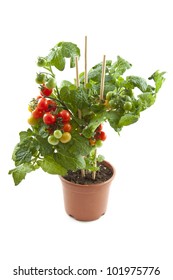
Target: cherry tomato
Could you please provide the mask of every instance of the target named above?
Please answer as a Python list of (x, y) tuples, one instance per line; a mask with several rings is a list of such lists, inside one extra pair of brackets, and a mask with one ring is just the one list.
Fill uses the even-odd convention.
[(29, 104), (28, 106), (28, 111), (31, 112), (33, 111), (31, 106)]
[(61, 139), (60, 137), (60, 142), (63, 143), (68, 143), (71, 139), (71, 134), (68, 132), (64, 132), (62, 135)]
[(33, 126), (38, 124), (38, 119), (34, 118), (32, 114), (31, 114), (27, 121), (28, 121), (28, 125), (29, 123), (32, 127)]
[(126, 101), (128, 102), (125, 102), (123, 107), (124, 109), (125, 110), (130, 111), (132, 108), (132, 103), (130, 101)]
[(37, 66), (42, 67), (46, 66), (46, 59), (42, 57), (38, 57)]
[(62, 129), (65, 131), (63, 132), (70, 132), (72, 129), (72, 125), (71, 127), (70, 123), (65, 123)]
[(101, 131), (100, 134), (100, 138), (99, 139), (103, 141), (105, 141), (107, 137), (104, 131)]
[(67, 122), (70, 121), (70, 115), (69, 111), (65, 110), (61, 110), (63, 111), (59, 112), (58, 117), (61, 117), (63, 121), (63, 122)]
[(59, 142), (59, 141), (54, 135), (50, 135), (48, 138), (48, 140), (49, 144), (53, 145), (57, 145)]
[(49, 112), (48, 112), (44, 114), (43, 117), (43, 122), (48, 125), (53, 124), (56, 122), (56, 118), (55, 115), (54, 115)]
[(94, 146), (96, 143), (96, 139), (91, 139), (93, 138), (89, 139), (89, 142), (91, 146)]
[(103, 128), (103, 124), (100, 124), (96, 130), (97, 131), (101, 131)]
[(38, 75), (37, 73), (36, 80), (35, 78), (36, 83), (40, 84), (44, 84), (46, 79), (46, 75), (43, 73), (39, 73)]
[(50, 96), (52, 92), (52, 89), (49, 89), (44, 86), (42, 86), (40, 94), (43, 96)]
[(54, 137), (58, 139), (60, 139), (62, 137), (62, 133), (61, 130), (58, 129), (54, 131)]
[(44, 114), (42, 110), (41, 110), (36, 107), (32, 112), (32, 116), (36, 119), (41, 118), (43, 115)]
[(46, 111), (48, 108), (48, 100), (44, 98), (40, 98), (37, 105), (37, 108), (41, 110)]
[(102, 144), (103, 146), (102, 140), (97, 140), (96, 143), (96, 147), (99, 147), (97, 148), (102, 147)]
[(56, 80), (55, 79), (51, 77), (52, 78), (48, 78), (50, 79), (46, 82), (46, 88), (51, 89), (55, 88), (56, 86)]
[(47, 111), (55, 111), (57, 107), (57, 105), (55, 101), (51, 100), (47, 100), (47, 102), (48, 106)]

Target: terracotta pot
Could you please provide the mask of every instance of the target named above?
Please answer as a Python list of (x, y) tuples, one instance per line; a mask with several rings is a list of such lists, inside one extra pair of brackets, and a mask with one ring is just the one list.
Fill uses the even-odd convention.
[(111, 178), (103, 183), (87, 185), (76, 184), (72, 182), (68, 181), (62, 177), (60, 177), (62, 184), (63, 188), (64, 202), (65, 209), (68, 215), (69, 215), (77, 220), (84, 221), (92, 221), (97, 219), (104, 215), (106, 211), (110, 187), (111, 183), (114, 178), (115, 174), (115, 170), (110, 163), (104, 161), (104, 165), (110, 168), (113, 172), (113, 174)]

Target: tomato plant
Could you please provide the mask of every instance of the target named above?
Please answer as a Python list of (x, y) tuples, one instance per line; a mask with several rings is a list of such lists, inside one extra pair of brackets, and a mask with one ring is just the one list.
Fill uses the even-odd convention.
[[(76, 44), (62, 41), (55, 45), (46, 56), (39, 56), (37, 62), (40, 72), (36, 74), (36, 90), (35, 95), (29, 103), (29, 117), (27, 121), (31, 128), (21, 132), (19, 142), (15, 147), (13, 154), (13, 159), (16, 167), (10, 170), (16, 185), (25, 178), (26, 174), (39, 168), (51, 174), (56, 174), (64, 176), (70, 171), (85, 170), (90, 171), (87, 173), (96, 172), (99, 167), (96, 164), (104, 158), (97, 154), (96, 149), (102, 146), (106, 141), (107, 136), (103, 129), (104, 122), (111, 126), (112, 130), (119, 134), (124, 127), (131, 125), (139, 120), (142, 112), (154, 104), (158, 93), (165, 79), (164, 76), (165, 72), (155, 71), (147, 80), (138, 75), (126, 75), (126, 71), (132, 67), (131, 63), (119, 56), (115, 61), (109, 60), (105, 61), (106, 74), (104, 83), (102, 78), (103, 63), (98, 63), (92, 67), (87, 73), (88, 78), (86, 83), (84, 72), (79, 73), (79, 77), (74, 77), (76, 81), (70, 82), (67, 76), (63, 81), (59, 81), (59, 75), (56, 76), (56, 71), (63, 71), (66, 66), (66, 60), (70, 60), (70, 68), (75, 67), (76, 56), (80, 57), (80, 50)], [(103, 89), (102, 96), (100, 90)]]

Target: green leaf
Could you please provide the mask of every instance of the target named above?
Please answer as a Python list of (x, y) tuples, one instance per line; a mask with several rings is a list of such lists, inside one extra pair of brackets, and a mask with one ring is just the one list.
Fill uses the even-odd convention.
[(89, 102), (87, 93), (86, 89), (79, 88), (75, 90), (70, 90), (70, 88), (66, 86), (62, 88), (61, 88), (60, 92), (60, 96), (62, 100), (68, 104), (71, 104), (70, 108), (74, 113), (77, 109), (81, 109), (86, 108), (89, 106)]
[(156, 97), (156, 95), (151, 93), (145, 93), (138, 95), (139, 100), (138, 101), (141, 108), (141, 112), (142, 111), (153, 105), (155, 101)]
[(54, 55), (51, 61), (51, 64), (57, 68), (58, 70), (63, 71), (65, 67), (65, 59), (63, 55), (62, 54), (61, 48), (60, 50), (58, 47), (54, 53)]
[(126, 81), (132, 85), (133, 87), (137, 87), (143, 92), (145, 92), (146, 91), (148, 86), (146, 80), (140, 77), (136, 76), (128, 76), (126, 79)]
[(83, 135), (87, 138), (88, 138), (92, 137), (94, 132), (99, 125), (103, 122), (105, 121), (106, 117), (106, 111), (104, 111), (101, 113), (95, 114), (91, 119), (87, 127), (86, 126), (82, 132)]
[(61, 42), (57, 44), (58, 48), (59, 46), (62, 52), (63, 57), (70, 58), (70, 66), (71, 68), (75, 67), (75, 56), (80, 57), (80, 50), (77, 46), (76, 44), (69, 42)]
[(119, 121), (121, 117), (116, 111), (108, 111), (106, 115), (107, 119), (108, 119), (109, 123), (113, 129), (117, 132), (120, 132), (120, 129), (118, 125), (119, 123)]
[(20, 165), (16, 167), (16, 168), (9, 171), (9, 174), (13, 174), (12, 175), (15, 185), (17, 185), (24, 179), (25, 179), (27, 173), (28, 173), (35, 170), (34, 166), (32, 164), (28, 163), (24, 163)]
[(158, 92), (162, 85), (165, 80), (166, 79), (162, 76), (167, 72), (161, 72), (161, 74), (158, 70), (154, 72), (151, 76), (150, 78), (149, 76), (149, 80), (153, 79), (155, 83), (156, 89), (155, 88), (156, 93)]
[(67, 80), (63, 80), (60, 85), (60, 88), (67, 87), (71, 86), (73, 84), (71, 82)]
[(71, 134), (72, 136), (72, 140), (68, 143), (71, 145), (68, 150), (69, 150), (70, 153), (73, 154), (77, 155), (80, 154), (84, 156), (87, 156), (90, 152), (92, 148), (90, 144), (89, 143), (88, 139), (87, 139), (81, 135), (80, 135), (76, 132), (72, 132)]
[(119, 122), (118, 125), (120, 127), (127, 126), (132, 124), (138, 121), (139, 117), (138, 115), (134, 115), (130, 113), (128, 114), (127, 114), (121, 117)]
[(32, 130), (30, 129), (26, 130), (28, 131), (22, 131), (19, 133), (20, 139), (21, 142), (27, 138), (33, 136), (34, 134)]
[(38, 162), (39, 166), (41, 167), (43, 171), (53, 175), (58, 175), (65, 176), (67, 174), (67, 170), (60, 164), (51, 156), (45, 156), (44, 159)]
[(53, 148), (51, 144), (49, 144), (47, 138), (42, 138), (41, 136), (37, 135), (35, 136), (38, 141), (40, 149), (39, 147), (39, 150), (42, 156), (46, 156), (52, 154), (53, 152)]
[(61, 163), (61, 164), (65, 169), (75, 171), (79, 169), (85, 169), (85, 161), (82, 155), (80, 154), (77, 155), (75, 154), (70, 153), (67, 148), (64, 147), (64, 144), (59, 143), (58, 145), (59, 147), (58, 151), (55, 155), (55, 159), (57, 163)]
[(13, 154), (13, 158), (15, 161), (16, 165), (19, 165), (23, 163), (29, 163), (31, 161), (32, 157), (39, 149), (39, 145), (37, 141), (34, 138), (30, 137), (29, 138), (25, 138), (22, 142), (18, 143)]
[(114, 75), (115, 80), (116, 79), (124, 73), (127, 69), (131, 68), (132, 64), (130, 64), (130, 63), (119, 56), (117, 56), (117, 61), (114, 63), (113, 64), (110, 69), (110, 73)]

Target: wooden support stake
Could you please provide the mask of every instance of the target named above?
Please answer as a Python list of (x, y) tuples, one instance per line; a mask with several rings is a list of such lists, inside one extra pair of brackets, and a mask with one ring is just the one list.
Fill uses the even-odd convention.
[[(106, 55), (103, 56), (102, 71), (101, 77), (100, 92), (100, 100), (103, 100), (104, 98), (104, 86), (105, 78), (106, 62)], [(98, 166), (97, 165), (97, 149), (95, 149), (95, 156), (94, 167)], [(96, 176), (96, 171), (93, 171), (92, 175), (92, 179), (95, 180)]]
[(105, 77), (106, 63), (106, 55), (103, 56), (102, 71), (101, 79), (100, 92), (100, 99), (103, 100), (104, 98), (103, 94), (104, 96), (104, 87)]
[(85, 67), (84, 74), (84, 86), (86, 87), (87, 82), (88, 84), (88, 79), (87, 64), (87, 36), (85, 36), (85, 59), (84, 63)]
[[(76, 73), (76, 86), (79, 87), (80, 86), (79, 75), (78, 62), (78, 58), (76, 55), (75, 59)], [(78, 116), (80, 120), (82, 117), (81, 111), (82, 110), (78, 109)], [(85, 170), (81, 170), (81, 173), (82, 177), (85, 177)]]

